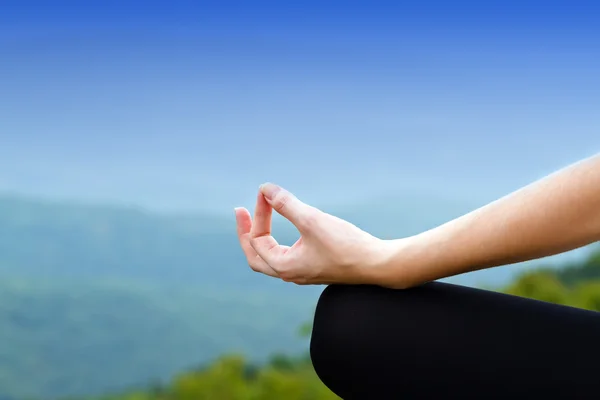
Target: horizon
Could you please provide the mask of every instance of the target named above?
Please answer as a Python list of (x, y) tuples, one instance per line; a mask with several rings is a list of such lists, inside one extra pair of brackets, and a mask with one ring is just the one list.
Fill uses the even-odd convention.
[[(439, 281), (477, 287), (497, 288), (504, 286), (524, 272), (541, 267), (562, 268), (573, 263), (582, 262), (598, 249), (598, 243), (555, 255), (528, 261), (470, 272), (442, 279)], [(79, 208), (123, 211), (139, 213), (148, 218), (158, 217), (167, 221), (172, 218), (208, 218), (211, 223), (229, 223), (231, 228), (231, 236), (235, 237), (235, 230), (233, 213), (223, 213), (207, 211), (190, 211), (158, 210), (134, 204), (129, 204), (105, 202), (88, 202), (77, 199), (70, 199), (22, 195), (12, 193), (0, 192), (0, 204), (5, 198), (30, 203), (34, 206), (38, 205)], [(380, 215), (369, 215), (366, 210), (373, 202), (363, 202), (336, 209), (334, 205), (324, 211), (340, 215), (347, 213), (352, 216), (351, 222), (357, 223), (361, 226), (366, 223), (375, 227), (374, 234), (390, 230), (391, 225), (402, 224), (402, 220), (394, 220), (391, 224)], [(448, 221), (456, 216), (457, 207), (469, 211), (468, 204), (446, 203), (438, 197), (429, 198), (442, 205), (449, 205), (447, 209), (442, 210), (436, 209), (435, 218), (441, 223)], [(294, 228), (290, 223), (278, 214), (273, 213), (274, 237), (287, 237)], [(425, 217), (420, 217), (423, 223), (415, 222), (425, 229), (429, 221)], [(399, 207), (396, 216), (408, 215)], [(214, 233), (223, 234), (221, 225)], [(240, 268), (245, 263), (242, 256), (240, 260)], [(391, 200), (391, 198), (379, 197), (380, 200)], [(405, 228), (399, 228), (397, 232), (403, 232)], [(400, 197), (395, 197), (399, 200), (407, 200)], [(413, 219), (411, 225), (416, 224)]]

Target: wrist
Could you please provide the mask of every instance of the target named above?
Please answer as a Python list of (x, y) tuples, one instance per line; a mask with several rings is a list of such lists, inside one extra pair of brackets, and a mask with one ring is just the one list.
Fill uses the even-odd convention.
[(382, 240), (379, 260), (377, 265), (370, 269), (370, 283), (380, 286), (398, 289), (406, 289), (424, 283), (420, 278), (418, 272), (422, 264), (421, 247), (421, 240), (419, 235), (398, 239), (386, 240)]

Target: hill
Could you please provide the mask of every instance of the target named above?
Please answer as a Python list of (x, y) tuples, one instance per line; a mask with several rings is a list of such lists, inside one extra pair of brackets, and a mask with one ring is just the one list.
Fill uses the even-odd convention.
[(248, 290), (242, 293), (201, 286), (185, 288), (163, 285), (137, 284), (133, 282), (50, 282), (31, 279), (23, 280), (0, 277), (0, 399), (22, 399), (28, 396), (45, 399), (68, 395), (98, 393), (147, 384), (151, 381), (169, 379), (173, 373), (210, 360), (224, 353), (241, 352), (257, 362), (274, 352), (302, 352), (302, 345), (297, 338), (298, 322), (309, 319), (312, 311), (312, 300), (291, 296), (275, 299), (258, 291)]
[[(211, 215), (163, 215), (136, 208), (47, 201), (7, 195), (0, 197), (0, 387), (0, 399), (14, 399), (26, 396), (45, 397), (98, 393), (147, 383), (152, 380), (167, 380), (176, 372), (232, 351), (238, 351), (257, 361), (276, 351), (294, 352), (303, 350), (296, 336), (296, 328), (310, 317), (321, 287), (299, 287), (255, 274), (248, 268), (237, 243), (233, 215), (230, 219)], [(382, 207), (353, 207), (339, 211), (340, 215), (368, 229), (407, 234), (418, 228), (417, 202), (404, 201), (405, 207), (390, 201), (389, 211), (405, 215), (412, 225), (390, 225)], [(287, 221), (277, 217), (274, 223), (278, 239), (284, 243), (292, 243), (298, 235)], [(446, 206), (440, 201), (430, 214), (442, 219)]]
[[(181, 370), (205, 363), (224, 353), (240, 352), (255, 363), (275, 352), (296, 353), (304, 350), (296, 336), (297, 327), (309, 319), (322, 287), (303, 287), (292, 285), (254, 273), (248, 267), (236, 241), (234, 219), (211, 215), (165, 215), (134, 208), (43, 201), (6, 195), (0, 197), (0, 400), (22, 399), (28, 396), (47, 399), (69, 395), (95, 394), (169, 379)], [(400, 237), (433, 227), (474, 208), (437, 199), (422, 199), (414, 197), (383, 199), (378, 203), (326, 210), (349, 220), (381, 237)], [(283, 243), (292, 243), (298, 235), (283, 218), (275, 218), (276, 237)]]

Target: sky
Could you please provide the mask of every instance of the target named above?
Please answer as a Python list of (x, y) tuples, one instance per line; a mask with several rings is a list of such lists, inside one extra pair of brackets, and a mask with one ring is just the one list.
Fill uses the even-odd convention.
[(360, 203), (376, 197), (415, 193), (480, 203), (492, 200), (600, 150), (600, 18), (600, 5), (585, 1), (395, 2), (371, 1), (237, 2), (29, 1), (0, 1), (0, 191), (37, 196), (138, 205), (157, 210), (229, 212), (235, 206), (251, 206), (260, 182), (277, 182), (312, 204)]

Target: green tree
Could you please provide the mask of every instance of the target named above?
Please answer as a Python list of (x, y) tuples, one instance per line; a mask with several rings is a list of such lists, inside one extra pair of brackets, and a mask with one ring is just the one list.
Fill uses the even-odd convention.
[(505, 293), (558, 304), (567, 305), (573, 305), (574, 301), (570, 295), (569, 291), (553, 273), (545, 271), (533, 271), (522, 275), (512, 284), (504, 290)]
[(573, 296), (576, 300), (577, 306), (586, 309), (594, 311), (600, 311), (600, 280), (598, 281), (592, 281), (580, 284), (574, 290)]

